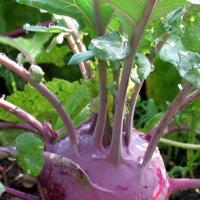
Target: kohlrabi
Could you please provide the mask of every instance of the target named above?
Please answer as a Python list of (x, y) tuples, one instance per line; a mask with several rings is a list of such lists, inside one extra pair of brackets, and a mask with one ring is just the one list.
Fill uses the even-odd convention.
[[(193, 100), (200, 95), (199, 84), (200, 76), (199, 69), (200, 63), (199, 54), (182, 50), (173, 53), (178, 56), (171, 58), (165, 57), (168, 62), (173, 62), (182, 77), (187, 79), (188, 83), (184, 83), (178, 94), (169, 105), (166, 112), (152, 130), (145, 134), (134, 128), (133, 120), (137, 99), (143, 83), (148, 76), (153, 70), (153, 60), (155, 56), (171, 36), (173, 31), (169, 31), (156, 43), (152, 53), (146, 55), (138, 50), (147, 25), (153, 20), (166, 14), (179, 6), (184, 5), (185, 1), (177, 1), (177, 7), (173, 1), (149, 0), (119, 1), (115, 0), (69, 1), (58, 2), (50, 0), (43, 4), (41, 0), (30, 1), (16, 0), (20, 3), (23, 3), (58, 14), (67, 15), (68, 11), (71, 17), (85, 21), (85, 25), (96, 29), (87, 51), (79, 37), (78, 31), (71, 18), (63, 17), (69, 31), (63, 35), (63, 29), (54, 27), (63, 37), (67, 38), (69, 45), (76, 54), (71, 59), (69, 64), (79, 64), (85, 81), (95, 77), (99, 77), (99, 90), (98, 101), (91, 98), (94, 107), (90, 119), (75, 128), (65, 108), (52, 91), (48, 89), (44, 83), (44, 74), (41, 68), (35, 64), (32, 64), (29, 70), (10, 59), (1, 52), (0, 57), (0, 63), (26, 81), (40, 92), (53, 106), (62, 120), (67, 133), (64, 138), (60, 136), (59, 130), (55, 130), (49, 121), (40, 121), (22, 109), (7, 101), (4, 96), (0, 100), (0, 108), (12, 113), (21, 118), (25, 123), (2, 122), (1, 128), (21, 128), (38, 134), (43, 138), (44, 146), (39, 138), (28, 134), (20, 135), (16, 140), (16, 147), (0, 147), (1, 156), (14, 156), (25, 171), (38, 177), (38, 197), (22, 193), (5, 186), (0, 185), (0, 192), (8, 192), (24, 199), (59, 200), (167, 200), (174, 191), (195, 187), (200, 187), (200, 180), (194, 179), (180, 179), (170, 178), (166, 171), (163, 160), (157, 147), (161, 137), (169, 131), (169, 125), (175, 115)], [(112, 31), (112, 26), (116, 17), (119, 21), (119, 30)], [(113, 81), (108, 84), (108, 70), (112, 71)], [(76, 6), (86, 11), (82, 16), (79, 8), (75, 14), (73, 10)], [(43, 27), (42, 32), (53, 30)], [(34, 31), (41, 31), (39, 27), (34, 27)], [(37, 169), (30, 167), (36, 163)], [(93, 67), (97, 66), (96, 75)], [(133, 85), (130, 91), (129, 82)], [(31, 149), (31, 157), (27, 152)], [(68, 6), (72, 6), (72, 11), (69, 10)], [(170, 20), (176, 20), (177, 15)]]

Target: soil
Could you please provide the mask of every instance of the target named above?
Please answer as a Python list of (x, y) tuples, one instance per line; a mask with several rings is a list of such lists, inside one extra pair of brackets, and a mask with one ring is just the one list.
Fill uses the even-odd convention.
[[(21, 169), (18, 166), (15, 161), (10, 160), (6, 159), (0, 159), (0, 182), (1, 182), (7, 186), (14, 188), (20, 191), (21, 191), (35, 195), (37, 195), (37, 191), (36, 178), (30, 176), (23, 173)], [(22, 200), (19, 198), (17, 198), (5, 193), (0, 198), (0, 200)]]
[(197, 190), (189, 190), (178, 192), (177, 193), (172, 195), (170, 199), (171, 200), (200, 200), (200, 193), (199, 189), (195, 189)]
[[(21, 191), (36, 195), (37, 195), (37, 190), (36, 179), (29, 176), (25, 175), (22, 171), (18, 166), (15, 161), (13, 161), (6, 159), (0, 159), (0, 182), (2, 182), (7, 185), (13, 188), (15, 188)], [(188, 190), (180, 192), (178, 192), (170, 197), (170, 200), (200, 200), (200, 189), (195, 189), (197, 190)], [(22, 199), (18, 198), (11, 196), (7, 194), (4, 194), (0, 199), (1, 200), (20, 200)]]

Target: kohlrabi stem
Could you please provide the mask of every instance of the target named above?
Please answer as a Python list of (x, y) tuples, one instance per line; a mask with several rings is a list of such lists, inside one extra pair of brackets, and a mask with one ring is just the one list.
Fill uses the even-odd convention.
[[(173, 125), (169, 125), (165, 128), (163, 133), (162, 136), (164, 136), (174, 132), (183, 131), (189, 131), (190, 129), (191, 128), (187, 125), (175, 125), (171, 124)], [(146, 133), (150, 136), (153, 136), (157, 130), (155, 129), (152, 130), (148, 133)]]
[(200, 89), (196, 90), (189, 95), (182, 101), (180, 109), (182, 109), (188, 105), (195, 99), (199, 97), (200, 97), (200, 90), (198, 90)]
[(60, 116), (63, 121), (68, 134), (71, 144), (76, 146), (77, 144), (76, 134), (75, 129), (73, 125), (72, 121), (69, 116), (61, 102), (58, 99), (52, 91), (51, 91), (42, 83), (38, 84), (32, 83), (30, 84), (32, 85), (41, 92), (41, 94), (47, 98), (52, 105), (53, 105), (57, 112)]
[[(26, 30), (22, 28), (20, 28), (13, 31), (9, 32), (8, 32), (4, 34), (5, 36), (14, 38), (22, 36), (26, 34)], [(53, 21), (45, 21), (47, 22), (38, 23), (39, 25), (46, 26), (50, 25), (52, 22)]]
[(131, 131), (133, 127), (133, 123), (135, 110), (136, 104), (138, 99), (139, 93), (143, 84), (143, 82), (142, 80), (140, 84), (135, 84), (134, 89), (132, 90), (134, 90), (131, 97), (129, 105), (129, 112), (126, 119), (127, 120), (126, 123), (126, 133), (128, 137), (128, 146), (129, 146), (131, 138)]
[(169, 178), (170, 188), (169, 186), (170, 190), (170, 194), (171, 193), (181, 190), (184, 190), (192, 188), (200, 188), (200, 179), (195, 179), (183, 178), (177, 179), (179, 178)]
[(193, 87), (192, 86), (191, 84), (186, 84), (173, 101), (170, 105), (166, 113), (160, 121), (158, 125), (151, 131), (154, 132), (149, 143), (143, 159), (142, 167), (145, 168), (148, 164), (151, 159), (154, 152), (159, 142), (159, 140), (162, 136), (165, 129), (173, 118), (174, 118), (177, 113), (180, 109), (181, 103), (191, 92)]
[[(191, 128), (187, 125), (169, 125), (164, 129), (163, 136), (170, 134), (174, 132), (189, 131), (190, 129)], [(152, 135), (155, 134), (151, 132)]]
[(95, 128), (94, 135), (95, 145), (96, 143), (97, 147), (101, 147), (102, 145), (102, 143), (104, 132), (106, 121), (107, 111), (106, 113), (107, 101), (107, 89), (106, 85), (107, 79), (106, 66), (107, 68), (106, 62), (104, 61), (99, 60), (99, 73), (100, 89), (99, 106), (98, 114), (97, 118), (97, 122)]
[[(106, 113), (107, 101), (107, 86), (106, 88), (107, 82), (107, 65), (105, 61), (99, 60), (98, 62), (99, 76), (100, 88), (99, 105), (98, 116), (94, 134), (94, 138), (96, 146), (101, 148), (102, 147), (102, 143), (104, 132), (106, 121), (107, 111)], [(93, 4), (94, 12), (96, 20), (96, 28), (97, 36), (100, 36), (104, 34), (105, 33), (105, 29), (103, 24), (101, 12), (100, 7), (100, 1), (98, 0), (93, 0)]]
[[(87, 50), (83, 42), (80, 38), (80, 36), (77, 31), (78, 31), (74, 24), (73, 20), (69, 17), (64, 17), (66, 23), (69, 29), (76, 30), (72, 32), (71, 37), (69, 34), (69, 39), (67, 35), (68, 42), (74, 53), (85, 52)], [(89, 61), (84, 61), (86, 62), (81, 62), (79, 65), (84, 79), (89, 79), (91, 76), (90, 70), (91, 68), (91, 62)], [(74, 46), (74, 50), (73, 48)], [(71, 44), (73, 45), (70, 45)]]
[(36, 131), (36, 129), (32, 127), (32, 126), (27, 123), (15, 122), (11, 122), (4, 121), (0, 122), (0, 129), (22, 129), (32, 132), (38, 133), (38, 131)]
[(29, 194), (25, 193), (9, 187), (5, 187), (5, 192), (12, 195), (16, 197), (19, 197), (20, 199), (27, 200), (39, 200), (39, 197)]
[(102, 15), (100, 7), (100, 2), (102, 1), (98, 0), (93, 0), (93, 6), (94, 14), (96, 22), (96, 30), (97, 36), (100, 36), (104, 34), (105, 32), (104, 23), (103, 25)]
[(196, 144), (192, 144), (179, 142), (163, 138), (159, 138), (161, 139), (159, 140), (161, 143), (173, 146), (184, 149), (196, 150), (200, 150), (200, 145)]
[(1, 108), (16, 115), (23, 120), (28, 123), (31, 127), (35, 128), (38, 132), (38, 134), (39, 132), (42, 136), (44, 131), (42, 123), (35, 118), (31, 115), (22, 109), (15, 105), (7, 101), (2, 98), (0, 98), (0, 108)]
[[(80, 53), (80, 52), (74, 39), (72, 35), (73, 34), (68, 34), (70, 35), (66, 35), (66, 36), (68, 43), (74, 54)], [(89, 78), (88, 73), (86, 69), (86, 67), (84, 63), (85, 62), (82, 62), (79, 64), (80, 70), (84, 79), (88, 79)]]
[(11, 156), (12, 154), (16, 154), (16, 148), (14, 147), (1, 147), (0, 145), (0, 158), (5, 158)]
[(150, 17), (155, 6), (156, 6), (157, 0), (148, 0), (143, 11), (139, 21), (138, 22), (134, 28), (133, 34), (132, 35), (130, 39), (131, 49), (131, 50), (130, 54), (125, 62), (124, 66), (120, 83), (118, 92), (116, 96), (116, 103), (113, 127), (112, 135), (111, 150), (108, 156), (109, 160), (114, 163), (119, 163), (122, 158), (122, 133), (123, 119), (124, 109), (126, 98), (126, 93), (130, 74), (132, 66), (132, 65), (134, 61), (138, 46)]
[(65, 109), (61, 103), (54, 94), (54, 93), (49, 90), (43, 83), (37, 83), (33, 81), (32, 80), (28, 71), (23, 67), (19, 65), (15, 62), (13, 61), (3, 54), (0, 53), (0, 63), (4, 65), (4, 66), (12, 71), (22, 78), (28, 82), (39, 91), (42, 95), (46, 97), (52, 105), (53, 105), (57, 112), (60, 116), (63, 121), (65, 126), (68, 131), (68, 135), (71, 143), (72, 145), (76, 145), (77, 143), (75, 130), (71, 120)]

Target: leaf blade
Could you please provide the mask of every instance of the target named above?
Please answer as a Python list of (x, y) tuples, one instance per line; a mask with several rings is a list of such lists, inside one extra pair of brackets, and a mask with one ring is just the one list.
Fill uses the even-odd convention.
[(92, 51), (85, 51), (85, 52), (74, 54), (69, 61), (68, 65), (69, 64), (70, 65), (74, 65), (79, 64), (84, 61), (88, 60), (93, 57), (94, 57), (94, 55)]
[(5, 191), (5, 188), (3, 184), (0, 182), (0, 198), (1, 196)]
[(98, 59), (103, 60), (107, 60), (111, 61), (122, 60), (128, 56), (130, 48), (128, 42), (127, 38), (126, 38), (118, 32), (110, 32), (112, 33), (107, 33), (100, 37), (96, 38), (92, 40), (89, 46), (89, 48)]
[(17, 160), (19, 164), (22, 168), (25, 171), (29, 174), (33, 175), (34, 176), (38, 176), (40, 173), (43, 167), (44, 163), (43, 153), (44, 145), (42, 141), (37, 137), (32, 134), (28, 133), (26, 133), (19, 135), (16, 139), (16, 148), (18, 153), (17, 154)]

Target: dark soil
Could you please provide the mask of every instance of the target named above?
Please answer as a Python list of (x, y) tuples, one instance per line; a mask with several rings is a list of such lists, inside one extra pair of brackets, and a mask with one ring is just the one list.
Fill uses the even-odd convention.
[[(0, 159), (0, 182), (1, 182), (7, 186), (14, 188), (21, 191), (32, 194), (37, 195), (37, 191), (36, 178), (30, 176), (23, 173), (21, 169), (18, 166), (15, 161), (13, 161), (6, 159)], [(0, 200), (21, 200), (21, 199), (14, 197), (8, 194), (3, 194), (1, 198), (0, 196)]]
[(176, 192), (178, 193), (172, 195), (170, 199), (171, 200), (200, 200), (200, 192), (197, 188), (196, 190), (188, 190), (180, 192)]

